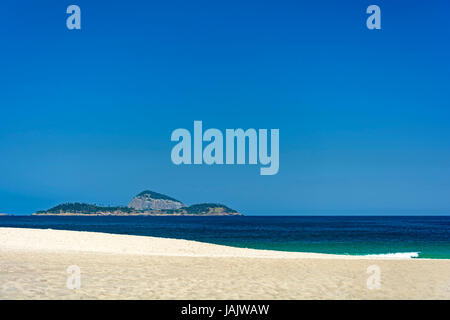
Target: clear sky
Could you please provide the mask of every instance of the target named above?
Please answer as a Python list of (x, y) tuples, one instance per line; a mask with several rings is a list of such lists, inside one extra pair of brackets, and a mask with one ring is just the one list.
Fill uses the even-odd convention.
[[(348, 213), (413, 211), (428, 214), (434, 210), (450, 211), (450, 3), (446, 1), (348, 1), (261, 1), (234, 0), (224, 1), (133, 1), (39, 1), (8, 0), (0, 2), (0, 212), (26, 214), (64, 202), (78, 201), (109, 205), (125, 204), (144, 188), (164, 193), (190, 204), (201, 202), (221, 202), (246, 214), (294, 214), (331, 210)], [(280, 170), (276, 176), (260, 176), (258, 166), (175, 166), (171, 161), (171, 132), (177, 128), (192, 129), (194, 120), (202, 120), (204, 128), (280, 128)], [(66, 29), (66, 7), (71, 4), (80, 5), (82, 14), (82, 30)], [(367, 30), (365, 9), (373, 3), (381, 7), (381, 30)]]

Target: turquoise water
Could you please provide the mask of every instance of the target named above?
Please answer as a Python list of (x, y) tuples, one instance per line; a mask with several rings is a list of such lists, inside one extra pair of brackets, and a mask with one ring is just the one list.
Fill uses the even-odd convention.
[(288, 251), (327, 253), (352, 255), (393, 254), (411, 257), (450, 259), (450, 216), (425, 217), (421, 216), (394, 216), (386, 217), (380, 216), (360, 217), (340, 216), (252, 216), (230, 217), (67, 217), (41, 216), (0, 216), (0, 227), (49, 228), (67, 230), (89, 231), (186, 239), (239, 247)]

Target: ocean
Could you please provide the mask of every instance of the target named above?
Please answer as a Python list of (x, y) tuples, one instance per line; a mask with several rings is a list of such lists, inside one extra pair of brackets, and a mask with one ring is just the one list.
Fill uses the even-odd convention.
[(148, 216), (108, 216), (104, 217), (62, 216), (0, 216), (0, 227), (11, 227), (89, 231), (110, 233), (184, 239), (247, 248), (353, 255), (391, 255), (416, 258), (450, 259), (450, 216), (304, 216), (246, 216), (200, 217), (166, 216), (162, 217)]

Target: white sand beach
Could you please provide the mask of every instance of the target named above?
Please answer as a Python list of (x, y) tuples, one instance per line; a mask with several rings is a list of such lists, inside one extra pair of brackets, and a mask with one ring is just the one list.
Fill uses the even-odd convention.
[[(450, 299), (450, 260), (405, 259), (330, 255), (322, 254), (284, 252), (230, 247), (184, 240), (87, 232), (36, 229), (0, 228), (0, 299)], [(66, 283), (70, 275), (67, 271), (68, 266), (77, 266), (81, 272), (79, 289), (68, 288)], [(380, 286), (373, 286), (372, 278), (374, 268), (380, 271)]]

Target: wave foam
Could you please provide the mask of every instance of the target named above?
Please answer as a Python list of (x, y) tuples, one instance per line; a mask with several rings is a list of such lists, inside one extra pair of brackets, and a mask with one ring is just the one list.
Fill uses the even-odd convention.
[(367, 257), (386, 258), (392, 258), (405, 259), (418, 258), (419, 256), (419, 252), (399, 252), (397, 253), (378, 254), (374, 254), (364, 255)]

